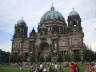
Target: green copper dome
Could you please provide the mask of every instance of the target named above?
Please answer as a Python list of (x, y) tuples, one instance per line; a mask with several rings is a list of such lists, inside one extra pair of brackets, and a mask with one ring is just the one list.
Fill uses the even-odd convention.
[(52, 21), (56, 20), (65, 21), (64, 18), (60, 12), (56, 11), (55, 11), (54, 7), (51, 7), (51, 9), (45, 13), (41, 19), (40, 23), (42, 23), (48, 20), (52, 20)]
[(74, 10), (70, 12), (69, 15), (70, 16), (78, 15), (80, 14), (73, 9)]
[(18, 19), (16, 26), (26, 26), (26, 23), (23, 19), (23, 18), (19, 20)]
[(26, 22), (23, 20), (23, 18), (19, 20), (18, 19), (17, 24), (22, 24)]

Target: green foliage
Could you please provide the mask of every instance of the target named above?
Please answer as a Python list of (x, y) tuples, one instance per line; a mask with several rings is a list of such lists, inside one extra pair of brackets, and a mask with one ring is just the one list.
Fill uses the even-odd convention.
[(63, 56), (58, 56), (57, 62), (63, 62)]
[(0, 63), (8, 63), (9, 62), (9, 58), (10, 54), (11, 53), (0, 50)]
[(37, 62), (44, 62), (46, 60), (42, 57), (37, 57), (36, 60), (37, 58)]
[(95, 57), (95, 53), (91, 50), (87, 50), (89, 49), (85, 50), (84, 51), (84, 61), (95, 61), (96, 55)]
[(14, 63), (17, 62), (21, 62), (21, 57), (18, 55), (11, 55), (10, 58), (10, 62)]
[(31, 57), (30, 61), (31, 59), (31, 62), (51, 62), (51, 57), (50, 56), (46, 57), (46, 60), (44, 57), (40, 56), (38, 57)]
[(73, 56), (70, 57), (70, 55), (66, 54), (64, 56), (64, 61), (71, 61), (73, 58)]
[(80, 57), (80, 53), (75, 53), (74, 58), (73, 62), (74, 61), (77, 62), (81, 61)]
[(31, 62), (44, 62), (45, 61), (44, 57), (31, 57), (30, 61), (31, 59)]
[(47, 57), (46, 58), (46, 62), (51, 62), (51, 57), (49, 56)]
[(44, 57), (40, 57), (39, 60), (39, 62), (44, 62), (45, 61)]
[(36, 57), (31, 57), (30, 60), (32, 62), (36, 62)]
[(96, 61), (96, 53), (91, 50), (91, 48), (90, 48), (84, 44), (84, 52), (83, 53), (84, 61), (90, 61), (88, 62), (95, 61)]

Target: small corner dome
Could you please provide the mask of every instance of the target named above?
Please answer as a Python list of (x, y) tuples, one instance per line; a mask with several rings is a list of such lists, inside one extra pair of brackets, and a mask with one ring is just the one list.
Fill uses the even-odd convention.
[(17, 24), (26, 24), (24, 20), (22, 19), (21, 19), (17, 21)]
[(40, 23), (42, 23), (48, 20), (52, 20), (52, 21), (56, 20), (65, 21), (64, 18), (60, 12), (56, 11), (55, 11), (54, 7), (50, 7), (52, 8), (44, 14), (41, 19)]
[(74, 16), (79, 15), (79, 13), (73, 9), (69, 14), (69, 16)]

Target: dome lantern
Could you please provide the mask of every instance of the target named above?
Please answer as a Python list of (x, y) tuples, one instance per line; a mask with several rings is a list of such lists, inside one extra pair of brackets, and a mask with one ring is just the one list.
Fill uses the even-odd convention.
[(54, 11), (54, 6), (52, 1), (52, 3), (51, 10)]

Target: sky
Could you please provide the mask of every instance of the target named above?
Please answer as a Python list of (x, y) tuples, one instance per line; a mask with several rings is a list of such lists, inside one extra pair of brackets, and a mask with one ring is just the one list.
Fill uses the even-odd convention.
[(39, 23), (41, 18), (44, 14), (45, 13), (49, 10), (50, 10), (50, 8), (53, 1), (55, 9), (55, 10), (59, 11), (64, 17), (67, 23), (67, 18), (69, 14), (72, 10), (73, 7), (79, 14), (82, 20), (81, 24), (83, 28), (84, 34), (84, 43), (90, 47), (94, 51), (96, 51), (96, 0), (0, 0), (0, 49), (4, 50), (5, 51), (11, 51), (12, 37), (14, 33), (14, 27), (18, 20), (20, 20), (23, 16), (23, 18), (25, 21), (28, 27), (28, 34), (30, 33), (33, 27), (34, 27), (36, 31), (37, 29), (38, 23)]

